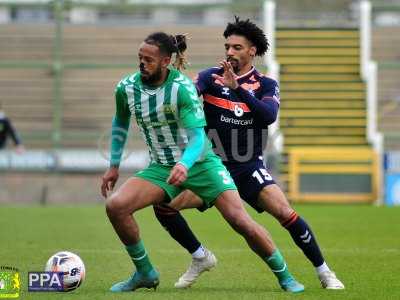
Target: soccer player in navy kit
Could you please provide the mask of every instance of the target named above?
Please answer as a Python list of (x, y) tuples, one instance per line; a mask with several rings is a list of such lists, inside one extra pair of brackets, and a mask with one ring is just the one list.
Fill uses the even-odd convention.
[[(208, 136), (213, 143), (215, 153), (219, 155), (237, 185), (241, 198), (260, 213), (265, 211), (277, 219), (284, 228), (288, 230), (294, 241), (316, 269), (322, 288), (343, 290), (344, 286), (329, 268), (322, 255), (315, 237), (308, 224), (293, 210), (280, 188), (268, 172), (262, 159), (262, 152), (265, 145), (267, 128), (276, 120), (280, 102), (278, 82), (266, 77), (256, 70), (253, 64), (254, 56), (263, 56), (268, 49), (269, 44), (262, 30), (248, 20), (241, 20), (236, 17), (234, 23), (229, 23), (224, 31), (226, 60), (221, 62), (219, 68), (213, 68), (200, 72), (195, 82), (199, 93), (203, 96)], [(181, 204), (186, 203), (197, 196), (186, 190), (169, 205), (177, 209), (161, 206), (154, 206), (155, 214), (162, 225), (166, 228), (170, 235), (192, 254), (193, 259), (189, 268), (174, 285), (178, 288), (190, 287), (201, 273), (214, 267), (216, 263), (215, 256), (201, 245), (178, 210), (181, 208)]]
[(12, 124), (11, 120), (7, 117), (2, 109), (2, 106), (0, 102), (0, 150), (4, 149), (6, 146), (7, 138), (10, 137), (12, 138), (15, 144), (16, 148), (16, 152), (20, 154), (24, 152), (26, 150), (25, 149), (22, 144), (21, 140), (18, 135)]

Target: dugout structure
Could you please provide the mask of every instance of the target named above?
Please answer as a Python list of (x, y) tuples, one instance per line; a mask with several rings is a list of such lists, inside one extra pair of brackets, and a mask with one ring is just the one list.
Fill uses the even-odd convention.
[(290, 177), (290, 199), (295, 202), (325, 202), (346, 203), (373, 202), (377, 199), (380, 192), (380, 164), (378, 154), (370, 148), (342, 148), (338, 147), (334, 148), (315, 148), (297, 148), (290, 151), (289, 171)]

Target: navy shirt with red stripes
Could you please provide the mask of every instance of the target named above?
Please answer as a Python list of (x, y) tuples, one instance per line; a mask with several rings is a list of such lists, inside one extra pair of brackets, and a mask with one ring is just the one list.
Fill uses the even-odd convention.
[(223, 69), (218, 67), (205, 70), (199, 73), (195, 81), (198, 92), (203, 96), (204, 102), (204, 108), (207, 124), (206, 130), (209, 137), (213, 144), (214, 150), (221, 158), (225, 165), (241, 163), (245, 163), (251, 161), (259, 160), (266, 145), (267, 137), (267, 129), (276, 119), (279, 108), (280, 99), (279, 94), (279, 87), (276, 81), (263, 75), (253, 67), (249, 72), (241, 76), (237, 77), (239, 88), (233, 90), (223, 85), (223, 83), (213, 78), (212, 74), (223, 75)]

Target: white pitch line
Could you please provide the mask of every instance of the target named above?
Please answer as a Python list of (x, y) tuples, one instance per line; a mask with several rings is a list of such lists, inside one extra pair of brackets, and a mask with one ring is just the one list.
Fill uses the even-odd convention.
[[(400, 253), (400, 249), (394, 248), (373, 249), (351, 248), (346, 249), (334, 248), (323, 248), (322, 251), (324, 252), (339, 253), (363, 253), (368, 254), (372, 252), (377, 253), (377, 252), (386, 253)], [(107, 253), (114, 254), (123, 253), (124, 251), (123, 249), (119, 250), (109, 249), (82, 249), (76, 248), (71, 250), (72, 252), (89, 253)], [(211, 250), (216, 253), (233, 253), (250, 252), (250, 248), (244, 247), (242, 248), (230, 248), (226, 249), (222, 248), (212, 248)], [(155, 253), (169, 254), (180, 253), (186, 253), (185, 249), (178, 249), (174, 250), (166, 249), (161, 249), (153, 250), (150, 248), (148, 248), (149, 251)], [(279, 248), (281, 252), (289, 253), (292, 252), (299, 252), (299, 249), (294, 247), (292, 248)]]

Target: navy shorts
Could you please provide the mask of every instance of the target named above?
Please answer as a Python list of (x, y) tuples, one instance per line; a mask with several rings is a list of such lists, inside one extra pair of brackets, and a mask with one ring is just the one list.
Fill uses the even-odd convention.
[(272, 177), (267, 170), (262, 159), (253, 161), (244, 163), (226, 164), (225, 165), (230, 173), (238, 189), (238, 191), (242, 199), (248, 203), (251, 206), (259, 213), (265, 211), (257, 205), (257, 201), (259, 193), (264, 187), (275, 183)]

